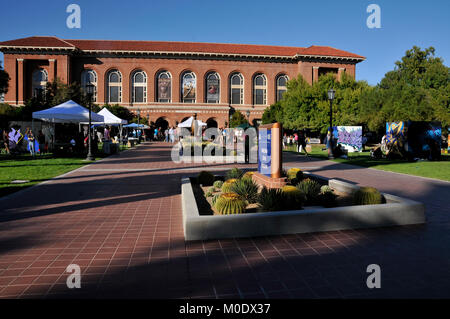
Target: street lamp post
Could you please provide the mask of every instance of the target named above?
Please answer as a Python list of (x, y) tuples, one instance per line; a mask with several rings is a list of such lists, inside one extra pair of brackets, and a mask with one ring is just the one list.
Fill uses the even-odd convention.
[(332, 115), (332, 104), (335, 97), (335, 91), (334, 89), (330, 89), (329, 91), (328, 89), (328, 98), (330, 102), (330, 112), (329, 135), (329, 139), (328, 156), (331, 160), (332, 159), (334, 158), (333, 149), (333, 134)]
[(88, 152), (86, 160), (92, 161), (95, 160), (92, 154), (92, 147), (91, 124), (92, 100), (94, 89), (94, 85), (90, 83), (86, 85), (86, 91), (89, 103), (89, 118), (88, 137)]
[(248, 109), (246, 112), (248, 122), (250, 123), (250, 117), (249, 119), (250, 115), (250, 111)]

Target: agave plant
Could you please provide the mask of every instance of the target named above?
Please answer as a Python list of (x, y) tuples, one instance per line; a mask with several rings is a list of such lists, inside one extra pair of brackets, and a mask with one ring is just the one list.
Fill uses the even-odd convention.
[(239, 168), (235, 167), (236, 168), (233, 168), (229, 171), (226, 174), (226, 180), (233, 179), (238, 179), (242, 177), (243, 173)]
[(242, 199), (238, 194), (232, 193), (224, 193), (218, 197), (215, 202), (215, 207), (219, 213), (223, 215), (234, 214), (240, 214), (245, 212), (246, 204), (245, 200)]
[(248, 179), (252, 180), (252, 178), (255, 172), (251, 171), (244, 173), (244, 176), (243, 174), (242, 179)]
[(276, 211), (285, 209), (285, 204), (286, 196), (281, 189), (273, 188), (274, 189), (269, 189), (264, 186), (261, 191), (258, 197), (258, 205), (265, 211)]
[(321, 187), (321, 185), (316, 181), (308, 178), (298, 183), (297, 188), (303, 192), (305, 194), (306, 198), (306, 204), (315, 204), (320, 193)]
[(239, 180), (238, 180), (232, 184), (230, 190), (235, 193), (239, 195), (249, 203), (255, 203), (257, 202), (259, 186), (255, 182), (248, 178), (243, 178)]

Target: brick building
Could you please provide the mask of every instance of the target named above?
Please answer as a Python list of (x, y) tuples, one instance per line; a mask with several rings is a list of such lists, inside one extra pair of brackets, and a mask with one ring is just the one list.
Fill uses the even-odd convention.
[(65, 40), (54, 37), (38, 36), (0, 42), (0, 49), (4, 54), (4, 67), (11, 77), (9, 90), (5, 97), (5, 102), (14, 105), (21, 105), (29, 98), (45, 89), (46, 82), (58, 78), (65, 83), (77, 82), (83, 85), (91, 81), (96, 87), (94, 99), (97, 104), (119, 104), (127, 107), (159, 125), (173, 125), (196, 113), (198, 118), (212, 126), (226, 127), (231, 112), (238, 110), (250, 118), (251, 122), (260, 120), (264, 109), (278, 100), (286, 89), (286, 81), (300, 74), (310, 83), (317, 80), (321, 74), (332, 72), (339, 76), (344, 72), (354, 77), (356, 64), (364, 60), (362, 56), (329, 47), (311, 46), (307, 48), (254, 45), (172, 42), (88, 40)]

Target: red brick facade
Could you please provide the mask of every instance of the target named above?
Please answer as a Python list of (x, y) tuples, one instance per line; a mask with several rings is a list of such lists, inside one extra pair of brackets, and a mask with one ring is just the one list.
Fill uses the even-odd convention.
[[(121, 104), (135, 111), (139, 108), (141, 116), (155, 122), (159, 119), (166, 119), (171, 126), (197, 112), (197, 118), (203, 121), (214, 120), (220, 128), (226, 126), (232, 109), (239, 110), (245, 114), (249, 111), (251, 121), (260, 119), (265, 108), (277, 101), (277, 77), (284, 74), (291, 80), (300, 74), (310, 83), (317, 80), (320, 74), (328, 70), (337, 73), (338, 77), (344, 72), (354, 77), (356, 64), (365, 58), (355, 54), (327, 47), (299, 48), (247, 45), (126, 41), (62, 40), (54, 37), (33, 37), (29, 38), (0, 42), (0, 49), (4, 54), (4, 67), (11, 77), (9, 90), (5, 97), (5, 102), (15, 105), (21, 105), (32, 96), (32, 72), (40, 68), (45, 70), (48, 75), (48, 81), (58, 78), (65, 83), (76, 82), (80, 83), (82, 71), (89, 69), (95, 71), (97, 78), (97, 104), (102, 105), (107, 102), (107, 73), (114, 69), (121, 72)], [(196, 79), (196, 103), (183, 103), (181, 97), (181, 77), (184, 71), (194, 72)], [(146, 103), (132, 103), (132, 75), (137, 69), (146, 73)], [(205, 77), (211, 70), (218, 73), (220, 80), (220, 103), (206, 103)], [(169, 103), (157, 101), (157, 75), (163, 69), (171, 74), (171, 100)], [(243, 104), (231, 104), (230, 95), (230, 76), (236, 72), (241, 73), (243, 78)], [(254, 104), (254, 78), (255, 74), (264, 74), (266, 81), (266, 103), (258, 105)]]

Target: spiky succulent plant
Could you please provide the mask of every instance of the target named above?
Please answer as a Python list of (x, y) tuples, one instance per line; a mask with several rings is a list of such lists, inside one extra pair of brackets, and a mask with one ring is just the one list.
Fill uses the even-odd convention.
[(246, 204), (245, 200), (242, 199), (238, 194), (234, 193), (222, 193), (216, 200), (214, 205), (218, 212), (223, 215), (236, 214), (241, 214), (245, 212)]

